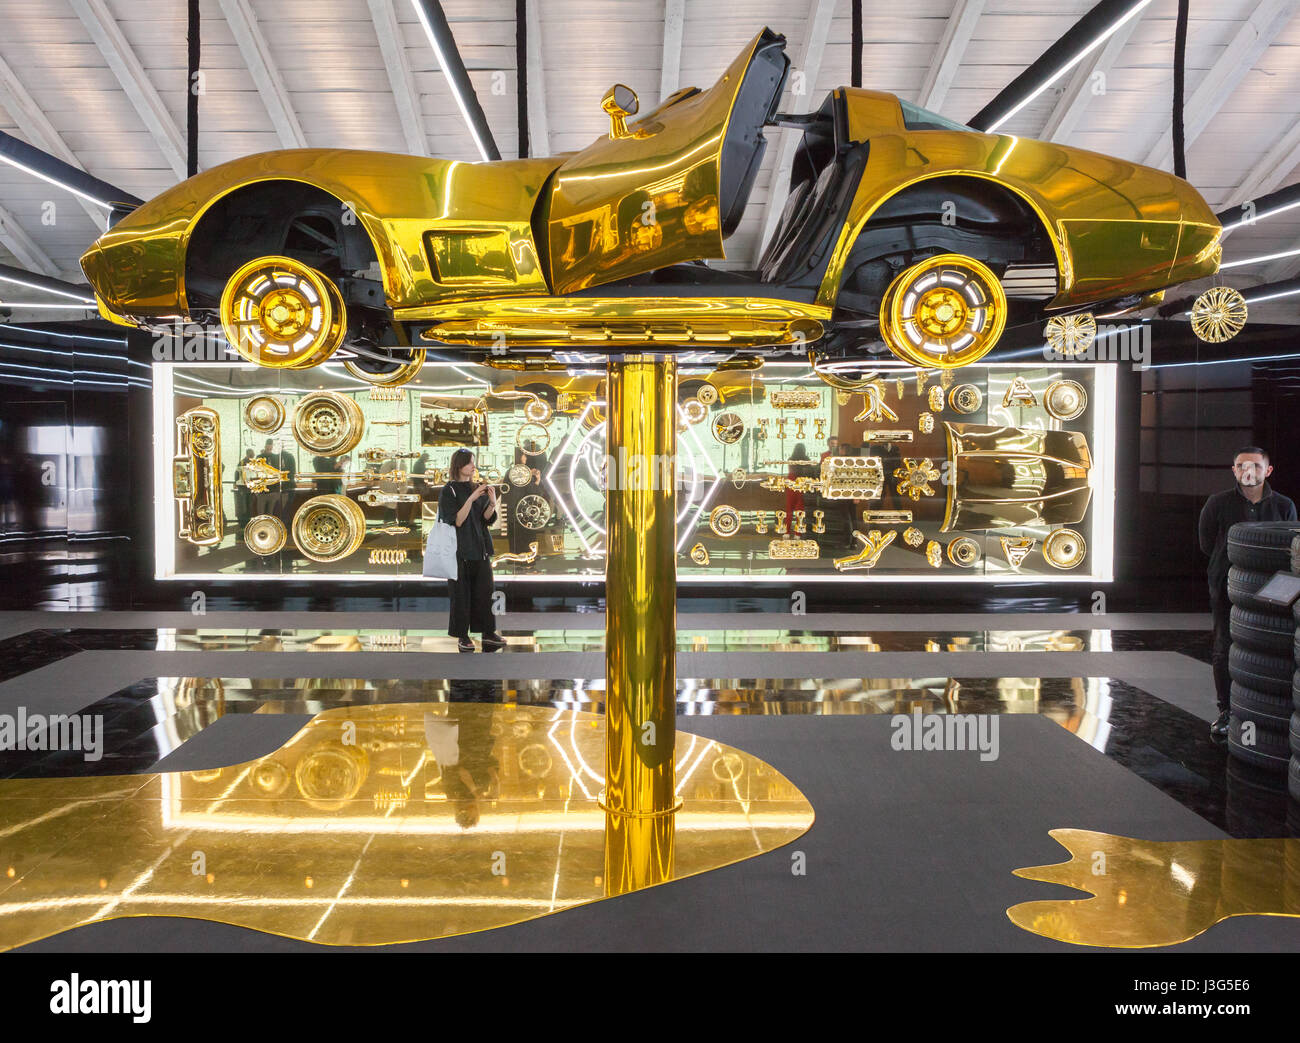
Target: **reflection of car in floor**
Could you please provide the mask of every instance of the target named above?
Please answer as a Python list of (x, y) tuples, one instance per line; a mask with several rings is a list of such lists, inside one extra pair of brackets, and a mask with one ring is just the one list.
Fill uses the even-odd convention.
[[(177, 316), (222, 329), (246, 358), (271, 367), (311, 367), (339, 352), (357, 377), (393, 385), (411, 379), (429, 346), (597, 348), (648, 342), (666, 349), (813, 343), (825, 354), (876, 340), (915, 365), (952, 367), (975, 361), (991, 350), (1006, 326), (1061, 316), (1076, 348), (1088, 340), (1089, 311), (1114, 314), (1153, 302), (1168, 287), (1217, 271), (1221, 228), (1199, 193), (1184, 181), (1155, 169), (1060, 145), (974, 131), (881, 92), (837, 87), (812, 114), (776, 113), (789, 67), (784, 38), (764, 29), (709, 89), (684, 88), (638, 119), (635, 95), (620, 84), (604, 97), (610, 133), (576, 154), (478, 164), (356, 151), (305, 149), (252, 155), (201, 173), (137, 208), (99, 238), (81, 260), (107, 318), (144, 327), (169, 325)], [(754, 271), (722, 271), (708, 266), (740, 223), (766, 147), (769, 126), (799, 131), (786, 206)]]

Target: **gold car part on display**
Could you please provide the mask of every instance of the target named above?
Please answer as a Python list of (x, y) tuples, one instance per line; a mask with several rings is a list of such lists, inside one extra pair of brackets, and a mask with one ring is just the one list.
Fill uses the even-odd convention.
[(1044, 558), (1052, 567), (1063, 570), (1073, 569), (1082, 563), (1086, 555), (1086, 542), (1081, 534), (1071, 528), (1063, 528), (1052, 531), (1044, 540), (1042, 550)]
[(787, 535), (788, 531), (786, 525), (787, 512), (780, 510), (775, 511), (776, 516), (775, 531), (778, 535)]
[(421, 454), (417, 452), (408, 452), (404, 453), (377, 448), (367, 448), (357, 456), (360, 461), (370, 465), (379, 464), (391, 460), (418, 459)]
[(1214, 286), (1200, 294), (1193, 304), (1190, 318), (1193, 331), (1199, 339), (1206, 342), (1221, 343), (1233, 338), (1244, 328), (1248, 319), (1248, 306), (1244, 296), (1238, 291), (1228, 286)]
[(531, 564), (537, 560), (539, 545), (537, 541), (531, 541), (528, 545), (528, 552), (503, 552), (492, 557), (491, 563), (494, 568), (504, 563)]
[(335, 457), (349, 453), (360, 443), (364, 429), (364, 419), (359, 406), (351, 397), (333, 391), (317, 391), (305, 395), (295, 406), (292, 422), (292, 428), (295, 440), (306, 449), (319, 455)]
[(372, 548), (368, 553), (368, 564), (393, 565), (404, 564), (408, 559), (408, 551), (403, 548)]
[(925, 539), (923, 532), (918, 528), (911, 526), (904, 530), (902, 535), (904, 543), (913, 548), (920, 547)]
[(822, 496), (829, 500), (852, 499), (866, 500), (879, 498), (882, 494), (884, 485), (883, 465), (880, 457), (828, 457), (820, 464), (820, 480)]
[(368, 422), (370, 426), (383, 426), (402, 427), (409, 426), (410, 422), (408, 419), (370, 419)]
[(1095, 340), (1097, 329), (1096, 319), (1092, 313), (1084, 312), (1075, 314), (1053, 316), (1047, 322), (1044, 329), (1044, 335), (1047, 342), (1055, 352), (1062, 357), (1071, 358), (1086, 354), (1091, 348)]
[(552, 435), (549, 428), (540, 424), (528, 421), (517, 429), (515, 437), (515, 446), (529, 456), (541, 455), (550, 447)]
[(689, 557), (695, 563), (702, 566), (706, 566), (710, 563), (710, 558), (707, 550), (702, 543), (697, 543), (690, 548)]
[(963, 414), (975, 413), (981, 406), (983, 402), (983, 393), (975, 384), (964, 383), (954, 386), (948, 393), (948, 403), (955, 412)]
[(242, 465), (244, 483), (252, 493), (266, 493), (274, 486), (288, 479), (288, 471), (276, 468), (267, 463), (264, 458), (259, 457)]
[(357, 497), (357, 501), (368, 506), (376, 506), (406, 503), (421, 502), (422, 498), (419, 494), (407, 494), (385, 493), (374, 490), (369, 490)]
[(794, 418), (795, 430), (795, 437), (802, 440), (805, 436), (806, 426), (806, 422), (804, 418)]
[(1026, 558), (1033, 549), (1036, 542), (1033, 538), (1018, 537), (1020, 538), (1002, 536), (999, 540), (1003, 555), (1012, 569), (1018, 571)]
[(368, 535), (399, 535), (408, 534), (411, 530), (409, 526), (393, 525), (384, 526), (373, 528), (368, 530)]
[(286, 414), (284, 402), (278, 396), (260, 395), (252, 398), (246, 403), (243, 412), (245, 423), (251, 430), (265, 434), (273, 434), (283, 426)]
[(887, 525), (912, 523), (913, 519), (913, 512), (908, 510), (862, 510), (861, 515), (863, 523), (868, 525), (875, 524), (882, 524)]
[(361, 509), (355, 501), (339, 494), (329, 494), (310, 498), (295, 513), (292, 525), (293, 539), (300, 552), (314, 561), (326, 563), (342, 560), (360, 548), (365, 536), (365, 520)]
[(1042, 431), (995, 425), (982, 425), (945, 422), (952, 479), (947, 485), (947, 499), (941, 532), (1004, 529), (1037, 524), (1071, 524), (1083, 520), (1091, 497), (1090, 477), (1092, 461), (1086, 437), (1080, 432)]
[[(943, 387), (935, 385), (929, 388), (927, 398), (930, 411), (937, 413), (943, 410), (945, 403), (945, 397)], [(945, 374), (949, 372), (945, 370)]]
[(404, 401), (406, 394), (406, 389), (400, 387), (394, 388), (374, 386), (368, 390), (368, 397), (371, 402), (390, 401), (397, 402)]
[(814, 559), (820, 557), (820, 550), (817, 541), (811, 540), (787, 539), (770, 540), (768, 547), (768, 557), (775, 560), (798, 559)]
[(918, 418), (918, 432), (928, 434), (933, 433), (934, 429), (934, 415), (928, 412), (921, 412)]
[(421, 415), (421, 446), (432, 448), (451, 446), (462, 447), (478, 447), (487, 445), (487, 426), (481, 413), (472, 412), (445, 414), (425, 411)]
[(530, 530), (541, 530), (551, 518), (552, 512), (551, 505), (544, 497), (534, 494), (530, 494), (521, 498), (516, 505), (514, 516), (521, 526)]
[(884, 294), (880, 310), (880, 333), (887, 346), (899, 358), (915, 366), (957, 368), (978, 361), (998, 342), (1007, 320), (1007, 298), (999, 278), (977, 259), (958, 254), (946, 254), (925, 259), (898, 273)]
[(693, 425), (699, 423), (705, 419), (707, 415), (707, 407), (697, 399), (691, 398), (686, 401), (682, 407), (683, 413), (688, 423)]
[(715, 535), (722, 537), (732, 537), (740, 530), (741, 522), (739, 513), (735, 508), (725, 505), (720, 505), (712, 510), (709, 517), (709, 526)]
[(898, 480), (896, 484), (896, 493), (901, 496), (906, 495), (915, 501), (924, 496), (934, 496), (935, 492), (930, 482), (939, 480), (940, 472), (931, 459), (903, 458), (901, 467), (894, 469), (893, 476)]
[(553, 415), (553, 410), (549, 403), (534, 392), (518, 390), (493, 390), (486, 393), (486, 397), (502, 398), (508, 400), (527, 399), (527, 403), (524, 408), (525, 420), (545, 425), (549, 423)]
[(1087, 392), (1081, 384), (1073, 380), (1057, 380), (1048, 385), (1043, 398), (1043, 406), (1050, 415), (1058, 420), (1067, 421), (1076, 419), (1086, 411), (1088, 402)]
[(804, 534), (806, 531), (806, 510), (794, 510), (792, 513), (791, 527), (794, 534)]
[(925, 545), (925, 554), (928, 564), (935, 569), (941, 567), (943, 558), (943, 551), (941, 545), (936, 541), (931, 540)]
[(744, 422), (738, 414), (734, 412), (727, 411), (716, 415), (713, 419), (711, 429), (714, 437), (722, 444), (729, 445), (738, 442), (742, 436), (745, 428)]
[(769, 433), (769, 418), (763, 417), (757, 419), (756, 439), (759, 441), (766, 441)]
[(818, 391), (806, 390), (781, 390), (770, 392), (769, 401), (772, 407), (779, 409), (814, 409), (819, 407), (821, 403), (821, 395)]
[(759, 534), (766, 534), (768, 531), (767, 518), (769, 512), (765, 510), (757, 510), (755, 513), (755, 532)]
[(825, 437), (825, 426), (826, 422), (824, 418), (819, 417), (814, 420), (815, 430), (814, 437), (820, 441)]
[(178, 537), (197, 546), (212, 546), (220, 543), (224, 534), (224, 511), (222, 501), (220, 439), (220, 418), (214, 409), (200, 406), (189, 409), (176, 420), (177, 451), (173, 461), (173, 493), (178, 509)]
[(859, 413), (853, 418), (855, 422), (867, 421), (872, 423), (893, 422), (899, 421), (897, 413), (885, 403), (883, 394), (877, 386), (872, 385), (861, 390), (864, 397), (863, 406)]
[(867, 445), (891, 442), (914, 442), (914, 431), (903, 429), (866, 429), (862, 435), (863, 446)]
[(961, 536), (949, 541), (946, 550), (946, 555), (951, 563), (960, 567), (972, 567), (980, 559), (981, 551), (979, 543), (971, 537)]
[(926, 394), (926, 390), (929, 373), (927, 369), (923, 368), (917, 368), (914, 373), (916, 392), (917, 397), (919, 398)]
[(355, 378), (375, 386), (388, 388), (399, 387), (415, 379), (422, 369), (426, 359), (426, 351), (420, 347), (409, 350), (410, 358), (385, 372), (372, 372), (359, 365), (352, 359), (344, 360), (343, 365), (346, 372)]
[(697, 388), (695, 398), (705, 406), (709, 406), (715, 404), (719, 398), (719, 393), (717, 388), (713, 384), (705, 382)]
[(821, 534), (825, 532), (825, 510), (814, 510), (813, 514), (814, 518), (812, 529), (813, 533)]
[(1028, 382), (1023, 376), (1018, 375), (1012, 378), (1005, 391), (1002, 400), (1003, 407), (1018, 406), (1036, 406), (1038, 402), (1037, 398)]
[(856, 554), (834, 559), (833, 564), (838, 571), (852, 571), (872, 568), (876, 565), (885, 548), (897, 537), (896, 531), (892, 530), (883, 533), (878, 530), (871, 530), (867, 535), (855, 529), (852, 534), (853, 539), (861, 544), (861, 548)]
[(509, 484), (518, 487), (526, 486), (532, 482), (532, 470), (526, 464), (514, 464), (507, 471), (506, 476)]
[(485, 396), (441, 394), (430, 392), (421, 392), (419, 401), (420, 409), (437, 412), (464, 413), (483, 413), (486, 409)]
[(776, 422), (778, 438), (784, 440), (786, 436), (786, 418), (780, 416)]
[(263, 514), (251, 518), (244, 528), (243, 539), (246, 547), (253, 553), (259, 556), (268, 556), (281, 550), (286, 543), (288, 534), (284, 523), (275, 515)]
[(246, 360), (273, 369), (313, 367), (329, 358), (344, 342), (348, 325), (345, 305), (339, 289), (330, 278), (302, 262), (283, 256), (264, 256), (248, 262), (231, 274), (220, 299), (220, 319), (227, 342)]

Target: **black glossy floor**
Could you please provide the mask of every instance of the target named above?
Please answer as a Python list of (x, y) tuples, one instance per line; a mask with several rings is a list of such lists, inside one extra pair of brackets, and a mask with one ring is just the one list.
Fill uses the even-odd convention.
[[(1060, 888), (1016, 878), (1011, 870), (1065, 857), (1046, 830), (1073, 827), (1157, 841), (1300, 836), (1300, 813), (1286, 795), (1285, 781), (1232, 761), (1207, 735), (1215, 707), (1208, 656), (1208, 617), (1180, 614), (1108, 616), (1029, 614), (915, 616), (698, 614), (680, 609), (678, 621), (678, 727), (760, 755), (803, 791), (817, 811), (813, 829), (795, 844), (809, 859), (806, 876), (790, 876), (790, 855), (778, 850), (720, 870), (511, 927), (397, 948), (439, 951), (622, 948), (631, 929), (652, 949), (747, 949), (1078, 950), (1018, 929), (1005, 916), (1009, 905), (1062, 894)], [(502, 616), (508, 647), (502, 655), (458, 654), (437, 614), (230, 613), (195, 617), (179, 613), (0, 613), (0, 714), (102, 714), (105, 746), (100, 760), (40, 750), (0, 752), (0, 795), (7, 780), (210, 768), (266, 755), (313, 715), (340, 706), (424, 702), (508, 703), (600, 711), (603, 699), (602, 617), (594, 613)], [(204, 920), (146, 917), (89, 924), (25, 947), (43, 950), (311, 949), (313, 945)], [(1001, 723), (1001, 767), (985, 765), (974, 751), (919, 756), (891, 748), (891, 720), (918, 711), (924, 714), (994, 714)], [(1176, 948), (1186, 951), (1292, 951), (1300, 940), (1300, 918), (1255, 916), (1231, 918)], [(0, 864), (17, 839), (0, 834)]]

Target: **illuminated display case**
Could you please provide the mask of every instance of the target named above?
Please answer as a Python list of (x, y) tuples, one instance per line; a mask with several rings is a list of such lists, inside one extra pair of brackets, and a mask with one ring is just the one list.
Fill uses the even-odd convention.
[[(1113, 579), (1115, 374), (1111, 367), (1040, 361), (969, 366), (945, 372), (896, 366), (856, 375), (851, 391), (830, 386), (804, 362), (771, 362), (752, 370), (680, 366), (676, 472), (649, 461), (642, 478), (677, 475), (679, 582), (689, 584), (742, 576), (757, 583), (912, 581), (1107, 581)], [(604, 491), (611, 465), (635, 479), (637, 463), (605, 459), (604, 366), (597, 360), (562, 371), (523, 372), (432, 362), (402, 388), (372, 388), (333, 363), (305, 371), (271, 371), (244, 364), (158, 364), (154, 365), (156, 574), (160, 579), (419, 578), (422, 551), (451, 455), (461, 445), (474, 451), (479, 475), (497, 486), (496, 575), (504, 582), (540, 583), (603, 575)]]

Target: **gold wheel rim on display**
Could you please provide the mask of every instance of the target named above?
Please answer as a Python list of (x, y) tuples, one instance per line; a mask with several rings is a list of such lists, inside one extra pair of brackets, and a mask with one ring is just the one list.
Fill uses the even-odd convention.
[(1219, 343), (1232, 339), (1245, 327), (1248, 317), (1248, 305), (1241, 293), (1231, 287), (1219, 286), (1207, 290), (1196, 298), (1191, 310), (1191, 324), (1194, 332), (1200, 340), (1213, 343)]
[(1047, 412), (1056, 419), (1066, 421), (1076, 419), (1085, 412), (1088, 404), (1087, 392), (1081, 384), (1072, 380), (1058, 380), (1051, 383), (1044, 394), (1043, 405)]
[(531, 469), (523, 464), (515, 464), (508, 469), (506, 476), (509, 483), (517, 487), (522, 487), (528, 485), (531, 481)]
[(542, 529), (551, 518), (551, 508), (549, 502), (543, 497), (536, 494), (530, 494), (521, 498), (515, 508), (515, 518), (524, 528), (534, 531)]
[(352, 451), (360, 442), (364, 428), (364, 421), (359, 405), (351, 398), (338, 392), (318, 391), (304, 396), (295, 407), (292, 424), (294, 438), (304, 448), (324, 456), (338, 456)]
[(220, 302), (220, 319), (227, 340), (244, 359), (259, 365), (275, 369), (312, 367), (328, 359), (344, 342), (347, 326), (345, 305), (337, 286), (319, 271), (285, 256), (267, 256), (250, 261), (235, 272), (226, 283)]
[(1086, 543), (1082, 535), (1073, 529), (1064, 528), (1053, 531), (1043, 542), (1043, 555), (1049, 565), (1062, 570), (1076, 568), (1086, 557)]
[(744, 422), (738, 414), (733, 412), (723, 412), (714, 417), (711, 427), (714, 437), (721, 443), (725, 445), (735, 444), (742, 437), (744, 430)]
[(739, 512), (731, 506), (721, 505), (713, 509), (710, 514), (709, 521), (710, 528), (714, 534), (724, 538), (733, 536), (740, 530), (741, 522)]
[(808, 349), (808, 361), (815, 374), (822, 382), (836, 390), (858, 394), (881, 378), (880, 370), (875, 369), (867, 370), (866, 375), (855, 379), (847, 379), (823, 368), (819, 364), (819, 359), (815, 349)]
[(268, 556), (281, 550), (287, 541), (287, 532), (283, 522), (276, 516), (263, 514), (253, 517), (246, 525), (243, 536), (246, 547), (253, 553), (260, 556)]
[(292, 529), (295, 545), (307, 557), (317, 562), (328, 563), (346, 558), (360, 548), (365, 536), (365, 520), (361, 509), (355, 501), (337, 493), (310, 498), (294, 514)]
[(960, 567), (973, 567), (980, 558), (980, 547), (977, 541), (970, 537), (963, 536), (954, 539), (947, 544), (946, 555), (951, 563)]
[[(517, 429), (515, 442), (517, 447), (527, 456), (536, 456), (546, 452), (551, 442), (551, 434), (548, 428), (536, 422), (527, 422)], [(540, 448), (529, 449), (527, 445), (529, 441), (540, 443)], [(530, 432), (537, 432), (537, 436), (530, 438)]]
[(719, 395), (717, 388), (713, 385), (709, 383), (704, 383), (697, 389), (695, 397), (702, 404), (706, 406), (712, 405), (718, 401)]
[(411, 381), (419, 374), (425, 362), (426, 354), (425, 349), (412, 349), (412, 357), (410, 361), (402, 364), (394, 371), (382, 374), (370, 373), (362, 368), (352, 359), (348, 359), (343, 362), (344, 370), (354, 377), (378, 387), (398, 387)]
[(918, 367), (955, 368), (976, 362), (991, 350), (1000, 338), (1007, 320), (1007, 300), (1000, 282), (989, 268), (973, 258), (957, 254), (944, 254), (921, 261), (896, 276), (882, 300), (880, 318), (881, 334), (888, 347), (898, 357)]
[(707, 415), (707, 407), (696, 398), (692, 398), (683, 403), (682, 407), (685, 418), (688, 424), (694, 425), (704, 420)]
[(252, 430), (260, 433), (269, 434), (275, 433), (283, 426), (286, 414), (285, 405), (277, 396), (259, 395), (249, 400), (244, 409), (244, 419), (247, 426)]
[(948, 395), (948, 401), (951, 408), (956, 412), (962, 414), (970, 414), (975, 412), (981, 407), (983, 400), (983, 395), (980, 389), (974, 384), (965, 383), (953, 387)]
[(1086, 353), (1092, 346), (1096, 337), (1097, 327), (1095, 317), (1088, 312), (1074, 314), (1053, 316), (1046, 324), (1044, 334), (1049, 345), (1059, 354), (1066, 357), (1073, 357)]

